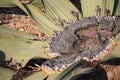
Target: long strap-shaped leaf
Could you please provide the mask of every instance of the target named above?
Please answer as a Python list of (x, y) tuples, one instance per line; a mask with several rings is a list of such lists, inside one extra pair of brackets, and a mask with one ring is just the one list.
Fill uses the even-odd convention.
[(15, 7), (16, 5), (14, 2), (14, 0), (0, 0), (0, 7)]
[(17, 31), (4, 27), (0, 25), (0, 38), (4, 38), (15, 39), (20, 40), (24, 40), (28, 41), (26, 40), (31, 40), (35, 38), (35, 37), (31, 35), (24, 32), (21, 32)]
[(100, 9), (101, 7), (100, 16), (104, 16), (105, 14), (105, 9), (109, 10), (110, 12), (110, 14), (112, 14), (114, 6), (114, 0), (81, 0), (82, 9), (83, 15), (84, 16), (86, 17), (91, 16), (96, 16), (97, 12), (96, 11), (97, 6), (99, 6)]
[[(68, 0), (43, 0), (45, 7), (45, 11), (46, 15), (50, 16), (51, 18), (57, 22), (57, 21), (60, 22), (58, 21), (62, 21), (65, 22), (63, 21), (67, 22), (76, 21), (76, 19), (79, 18), (80, 19), (81, 18), (81, 14), (79, 13), (77, 12), (79, 12), (75, 6)], [(77, 15), (77, 18), (76, 17)]]
[(0, 59), (1, 60), (5, 58), (5, 60), (10, 60), (10, 58), (14, 58), (12, 59), (17, 62), (22, 62), (20, 61), (24, 60), (22, 64), (22, 66), (26, 65), (27, 62), (32, 58), (37, 56), (40, 57), (47, 58), (47, 57), (44, 51), (44, 49), (45, 51), (44, 46), (47, 46), (47, 42), (37, 41), (33, 41), (34, 37), (34, 36), (31, 35), (24, 32), (15, 31), (4, 27), (2, 26), (0, 26), (0, 56), (1, 54)]
[(13, 75), (15, 74), (15, 72), (9, 69), (4, 68), (0, 67), (0, 80), (11, 80)]
[[(55, 78), (53, 79), (56, 80), (70, 80), (70, 78), (74, 76), (79, 74), (79, 75), (87, 73), (90, 73), (93, 69), (93, 67), (88, 66), (83, 68), (80, 66), (85, 65), (85, 63), (83, 64), (82, 65), (81, 61), (79, 61), (74, 63), (62, 72)], [(51, 80), (51, 77), (49, 77), (48, 80)], [(86, 65), (87, 65), (87, 64), (86, 63)]]
[(42, 31), (47, 34), (51, 36), (55, 33), (53, 31), (62, 29), (57, 25), (54, 24), (51, 20), (52, 19), (50, 19), (46, 16), (45, 16), (43, 12), (38, 9), (38, 8), (31, 4), (22, 5), (18, 0), (1, 0), (0, 5), (0, 7), (12, 7), (17, 6), (23, 10), (26, 14), (30, 16), (30, 17), (34, 22), (41, 30)]
[(113, 15), (117, 15), (118, 17), (120, 14), (120, 1), (119, 0), (115, 0), (114, 10)]
[(14, 61), (18, 62), (22, 62), (20, 61), (24, 60), (22, 64), (22, 66), (25, 66), (26, 64), (31, 58), (36, 57), (40, 57), (47, 58), (47, 57), (44, 51), (44, 49), (45, 51), (44, 46), (47, 46), (47, 43), (46, 42), (36, 41), (24, 41), (13, 39), (4, 38), (0, 38), (0, 52), (1, 50), (4, 54), (6, 58), (6, 60), (10, 60), (11, 57)]
[(30, 10), (30, 14), (33, 20), (34, 22), (35, 20), (36, 25), (39, 26), (40, 29), (44, 32), (50, 35), (53, 35), (55, 33), (52, 31), (56, 30), (60, 30), (60, 26), (55, 25), (52, 21), (45, 16), (42, 11), (41, 11), (37, 8), (30, 4), (29, 3), (26, 7)]

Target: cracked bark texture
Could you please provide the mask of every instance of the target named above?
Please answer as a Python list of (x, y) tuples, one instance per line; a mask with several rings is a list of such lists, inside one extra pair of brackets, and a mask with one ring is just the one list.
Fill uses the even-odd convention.
[(120, 19), (118, 18), (117, 18), (114, 20), (113, 18), (107, 19), (109, 18), (100, 17), (99, 20), (95, 17), (88, 17), (90, 18), (86, 18), (82, 20), (76, 22), (72, 24), (66, 28), (62, 31), (57, 34), (52, 40), (50, 44), (49, 42), (49, 46), (50, 50), (54, 53), (52, 54), (57, 53), (65, 53), (69, 54), (74, 53), (78, 53), (82, 51), (89, 50), (98, 51), (99, 53), (99, 49), (105, 48), (103, 47), (108, 43), (110, 38), (113, 36), (117, 35), (120, 30), (120, 25), (119, 27)]
[(114, 17), (107, 18), (105, 17), (98, 17), (100, 18), (92, 17), (87, 17), (89, 18), (85, 18), (74, 23), (73, 23), (62, 31), (57, 34), (56, 35), (49, 44), (49, 48), (52, 53), (50, 54), (59, 53), (60, 55), (61, 56), (56, 56), (56, 58), (50, 59), (43, 63), (43, 67), (47, 67), (46, 66), (54, 70), (55, 68), (59, 68), (63, 66), (64, 65), (66, 67), (74, 63), (78, 56), (82, 58), (83, 60), (86, 57), (90, 57), (88, 58), (92, 59), (96, 56), (100, 54), (99, 52), (105, 49), (105, 48), (109, 43), (111, 38), (116, 36), (120, 31), (120, 25), (119, 27), (120, 19), (119, 17), (112, 18)]

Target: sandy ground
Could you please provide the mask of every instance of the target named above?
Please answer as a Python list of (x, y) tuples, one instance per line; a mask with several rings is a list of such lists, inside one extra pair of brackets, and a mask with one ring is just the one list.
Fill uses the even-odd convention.
[(28, 16), (23, 12), (19, 9), (17, 8), (13, 8), (11, 11), (11, 8), (6, 9), (8, 10), (2, 8), (1, 10), (0, 8), (0, 24), (8, 28), (19, 31), (23, 31), (34, 35), (38, 37), (38, 38), (42, 38), (40, 37), (44, 35), (41, 31), (40, 28), (39, 30), (37, 26), (36, 28), (36, 26), (30, 18), (29, 16)]

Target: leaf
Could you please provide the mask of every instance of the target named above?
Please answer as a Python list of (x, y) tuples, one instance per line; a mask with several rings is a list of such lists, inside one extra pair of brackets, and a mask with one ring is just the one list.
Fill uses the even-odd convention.
[(0, 7), (15, 7), (16, 5), (16, 4), (12, 2), (15, 0), (1, 0), (0, 3)]
[(41, 5), (42, 4), (42, 0), (31, 0), (33, 1), (29, 4), (31, 4), (37, 7)]
[(68, 22), (68, 23), (74, 21), (72, 22), (76, 21), (76, 20), (81, 18), (81, 13), (79, 13), (79, 12), (75, 6), (68, 0), (43, 0), (45, 8), (45, 14), (52, 18), (53, 20), (60, 24), (61, 21), (61, 25), (63, 23), (64, 24)]
[(114, 9), (113, 15), (119, 16), (120, 14), (120, 1), (119, 0), (115, 0)]
[(20, 61), (24, 60), (22, 64), (22, 66), (25, 66), (26, 64), (31, 58), (39, 56), (38, 57), (48, 58), (47, 57), (44, 51), (45, 51), (45, 48), (43, 47), (47, 46), (48, 43), (46, 42), (38, 41), (34, 41), (34, 36), (31, 35), (24, 32), (21, 32), (9, 29), (2, 26), (0, 26), (0, 45), (1, 43), (0, 48), (0, 52), (3, 52), (0, 55), (1, 59), (5, 60), (3, 59), (6, 58), (6, 60), (11, 60), (9, 59), (13, 58), (13, 60), (17, 62), (22, 62)]
[(2, 26), (0, 24), (0, 38), (10, 38), (22, 40), (30, 40), (35, 39), (35, 37), (27, 33), (13, 30)]
[(25, 5), (23, 6), (20, 2), (16, 0), (15, 2), (18, 7), (20, 8), (30, 16), (30, 17), (37, 26), (39, 28), (41, 28), (39, 29), (48, 35), (53, 36), (55, 30), (60, 30), (60, 27), (55, 25), (54, 23), (50, 21), (51, 20), (47, 18), (42, 11), (41, 11), (36, 7), (30, 4)]
[(116, 58), (120, 58), (120, 34), (118, 34), (115, 40), (116, 45), (113, 49), (110, 55), (107, 56), (103, 58), (101, 62), (99, 63), (104, 62), (108, 60)]
[[(79, 63), (80, 62), (76, 62), (74, 63), (62, 72), (56, 79), (56, 80), (59, 79), (60, 80), (66, 77), (66, 76), (70, 74), (70, 72), (72, 72), (76, 67)], [(64, 80), (65, 80), (66, 79), (64, 79)]]
[[(25, 78), (25, 80), (33, 80), (33, 79), (40, 80), (40, 79), (43, 80), (43, 79), (47, 78), (46, 80), (66, 80), (66, 79), (63, 79), (63, 76), (66, 77), (66, 74), (68, 75), (68, 71), (70, 72), (69, 70), (71, 69), (71, 67), (69, 67), (69, 70), (65, 70), (66, 71), (60, 72), (60, 73), (56, 73), (56, 74), (47, 74), (47, 73), (45, 73), (42, 71), (34, 73), (33, 75), (27, 78)], [(74, 66), (74, 65), (71, 65)], [(72, 68), (74, 68), (72, 67)], [(66, 72), (67, 71), (67, 72)]]
[[(57, 29), (57, 31), (61, 30), (61, 27), (57, 25), (46, 16), (45, 16), (44, 12), (43, 12), (39, 9), (33, 5), (32, 4), (28, 4), (24, 5), (19, 2), (21, 1), (15, 0), (10, 0), (12, 1), (6, 0), (5, 1), (3, 0), (2, 1), (1, 3), (0, 1), (1, 7), (10, 7), (17, 6), (22, 10), (28, 15), (30, 16), (30, 17), (37, 26), (37, 27), (41, 29), (41, 31), (42, 31), (46, 34), (52, 36), (53, 36), (55, 30), (56, 31)], [(6, 2), (6, 4), (1, 4), (5, 2)]]
[(16, 73), (15, 72), (9, 69), (0, 67), (0, 80), (11, 80), (12, 79), (12, 75)]
[(10, 60), (10, 58), (14, 58), (12, 59), (17, 62), (22, 62), (20, 61), (24, 60), (22, 64), (22, 66), (25, 66), (26, 64), (31, 58), (39, 56), (37, 57), (40, 57), (47, 58), (47, 54), (45, 54), (45, 52), (43, 51), (45, 51), (44, 47), (47, 46), (47, 42), (35, 41), (23, 41), (15, 39), (1, 38), (0, 39), (0, 45), (1, 43), (0, 47), (0, 51), (3, 51), (5, 55), (6, 59), (6, 60)]
[(105, 9), (109, 10), (111, 15), (112, 15), (114, 6), (114, 0), (81, 0), (82, 10), (84, 18), (85, 17), (92, 16), (96, 16), (97, 12), (96, 13), (96, 8), (98, 5), (101, 9), (101, 11), (99, 12), (101, 12), (100, 16), (105, 16)]
[(37, 8), (30, 4), (25, 6), (27, 7), (27, 9), (29, 12), (29, 16), (31, 16), (31, 17), (38, 27), (39, 28), (45, 33), (52, 36), (53, 35), (55, 30), (59, 30), (57, 31), (61, 30), (61, 27), (56, 25), (48, 18), (46, 18), (48, 17), (44, 15), (44, 13)]
[(116, 45), (113, 50), (111, 54), (117, 57), (120, 57), (120, 51), (119, 53), (120, 47), (120, 35), (119, 33), (116, 37), (115, 41)]
[(94, 69), (92, 69), (84, 70), (84, 73), (77, 74), (70, 77), (71, 78), (67, 80), (106, 80), (107, 78), (106, 71), (100, 66), (95, 66)]
[[(90, 73), (93, 68), (94, 67), (86, 66), (85, 68), (82, 68), (83, 63), (82, 65), (81, 61), (76, 62), (74, 63), (62, 72), (61, 72), (59, 76), (58, 74), (58, 77), (54, 80), (69, 80), (70, 78), (79, 74), (79, 75), (83, 74)], [(85, 65), (86, 64), (87, 65), (87, 63), (83, 64)], [(89, 65), (89, 64), (88, 63), (88, 65)]]

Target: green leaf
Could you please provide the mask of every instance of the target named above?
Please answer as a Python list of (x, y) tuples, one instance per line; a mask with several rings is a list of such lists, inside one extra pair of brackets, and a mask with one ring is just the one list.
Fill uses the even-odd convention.
[[(24, 79), (27, 80), (31, 80), (35, 79), (36, 80), (41, 80), (39, 79), (44, 80), (42, 79), (48, 78), (45, 80), (67, 80), (63, 78), (66, 77), (64, 78), (69, 77), (65, 75), (69, 75), (67, 74), (71, 73), (72, 70), (70, 70), (74, 68), (72, 67), (70, 67), (66, 69), (66, 70), (59, 73), (53, 74), (48, 74), (42, 71), (35, 73), (31, 76), (27, 78)], [(77, 63), (79, 62), (75, 63), (75, 65), (73, 64), (72, 66), (76, 66), (76, 64), (79, 64)]]
[(18, 62), (22, 62), (20, 61), (24, 60), (22, 64), (22, 66), (25, 66), (26, 64), (31, 58), (39, 56), (38, 57), (48, 58), (44, 51), (45, 51), (44, 47), (47, 46), (47, 42), (35, 41), (23, 41), (15, 39), (1, 38), (0, 39), (0, 45), (1, 43), (0, 47), (0, 51), (4, 52), (6, 59), (6, 60), (10, 60), (11, 57), (14, 61)]
[(12, 75), (16, 73), (15, 72), (9, 69), (0, 67), (0, 80), (11, 80), (12, 79)]
[(26, 8), (29, 12), (29, 16), (31, 16), (31, 17), (38, 27), (38, 28), (42, 29), (40, 30), (47, 34), (52, 36), (53, 35), (55, 30), (59, 30), (57, 31), (61, 30), (61, 27), (56, 25), (55, 26), (55, 22), (54, 24), (47, 16), (46, 17), (44, 13), (34, 6), (30, 4), (26, 5)]
[[(22, 62), (20, 61), (24, 60), (22, 64), (22, 66), (25, 66), (28, 61), (32, 58), (37, 56), (40, 57), (47, 58), (47, 57), (44, 51), (45, 51), (45, 48), (43, 47), (47, 46), (47, 42), (38, 41), (34, 41), (34, 36), (31, 35), (24, 32), (21, 32), (9, 29), (2, 26), (0, 26), (0, 50), (1, 52), (2, 50), (3, 54), (0, 54), (1, 55), (0, 57), (1, 59), (5, 57), (7, 61), (8, 59), (9, 61), (12, 57), (13, 59), (13, 60), (17, 62)], [(3, 56), (4, 55), (6, 56)]]
[(84, 70), (84, 73), (81, 73), (71, 76), (70, 79), (67, 80), (105, 80), (107, 76), (106, 73), (106, 71), (100, 66), (95, 66), (94, 69)]
[(81, 15), (75, 6), (68, 0), (43, 0), (45, 8), (45, 11), (46, 15), (50, 16), (52, 19), (58, 23), (61, 22), (65, 23), (66, 22), (72, 22), (73, 20), (73, 22), (77, 20), (79, 18), (80, 20), (81, 16)]
[(59, 73), (55, 73), (57, 74), (52, 74), (48, 76), (47, 80), (56, 80), (54, 79), (60, 80), (56, 78), (61, 74)]
[[(91, 72), (92, 69), (93, 71), (93, 67), (88, 66), (83, 68), (81, 67), (82, 65), (81, 61), (76, 62), (74, 63), (62, 72), (61, 72), (55, 80), (70, 80), (71, 77), (78, 75), (89, 73)], [(85, 65), (85, 64), (84, 63), (84, 65)], [(86, 65), (87, 65), (87, 64), (86, 63)], [(88, 65), (89, 65), (89, 64), (88, 63)]]
[(113, 49), (110, 55), (107, 56), (103, 58), (101, 62), (99, 63), (104, 62), (108, 60), (116, 58), (120, 58), (120, 34), (118, 34), (115, 40), (116, 45)]
[[(80, 62), (77, 62), (73, 64), (66, 69), (62, 72), (61, 73), (56, 79), (57, 80), (57, 79), (61, 80), (62, 79), (65, 80), (66, 76), (70, 74), (76, 67), (79, 63)], [(63, 79), (63, 78), (64, 78), (65, 79)]]
[(6, 58), (6, 60), (10, 60), (10, 58), (13, 58), (15, 61), (20, 62), (23, 60), (25, 61), (21, 64), (23, 64), (23, 67), (29, 60), (30, 59), (36, 56), (45, 57), (45, 58), (47, 57), (45, 53), (44, 52), (44, 48), (42, 47), (47, 46), (47, 42), (36, 41), (32, 41), (34, 38), (35, 37), (31, 35), (24, 32), (21, 32), (9, 29), (2, 26), (0, 26), (0, 45), (1, 43), (0, 48), (0, 52), (1, 50), (4, 54)]
[(115, 57), (120, 58), (120, 34), (118, 34), (115, 40), (116, 45), (113, 49), (111, 53), (111, 55)]
[(0, 0), (0, 7), (15, 7), (16, 5), (14, 2), (14, 0)]
[(30, 40), (35, 39), (35, 37), (27, 33), (13, 30), (2, 26), (0, 24), (0, 38), (10, 38), (22, 40)]
[[(19, 2), (21, 1), (15, 0), (10, 0), (12, 1), (8, 0), (4, 0), (6, 1), (2, 0), (2, 2), (0, 2), (2, 8), (3, 7), (12, 7), (16, 5), (17, 6), (26, 13), (26, 14), (30, 16), (30, 17), (33, 21), (38, 27), (39, 29), (40, 27), (40, 30), (44, 32), (44, 33), (48, 35), (53, 36), (55, 30), (56, 31), (57, 29), (57, 31), (61, 30), (61, 27), (57, 25), (46, 16), (45, 16), (44, 12), (43, 12), (39, 9), (33, 5), (32, 4), (28, 4), (24, 5)], [(5, 2), (6, 2), (6, 4), (2, 4)]]
[(119, 16), (120, 14), (120, 1), (119, 0), (115, 0), (115, 4), (114, 11), (113, 15), (115, 15)]
[(42, 4), (42, 0), (31, 0), (33, 1), (29, 4), (31, 4), (37, 7), (41, 5)]
[(105, 14), (105, 9), (109, 10), (111, 15), (112, 15), (114, 6), (114, 0), (81, 0), (82, 10), (84, 18), (85, 17), (92, 16), (96, 16), (96, 8), (98, 5), (101, 9), (101, 13), (100, 16), (104, 16)]

